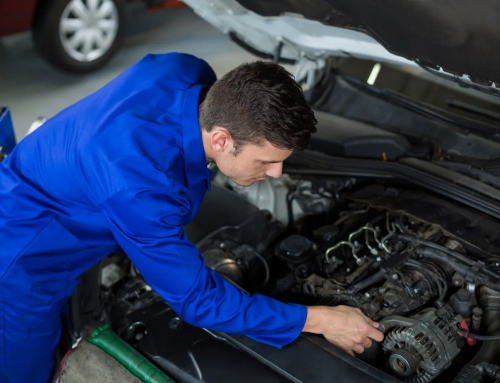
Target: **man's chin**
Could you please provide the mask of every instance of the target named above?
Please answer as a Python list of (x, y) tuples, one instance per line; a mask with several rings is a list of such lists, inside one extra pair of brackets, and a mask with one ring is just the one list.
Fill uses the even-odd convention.
[(243, 187), (247, 187), (252, 185), (257, 180), (236, 180), (231, 178), (232, 181), (238, 185)]

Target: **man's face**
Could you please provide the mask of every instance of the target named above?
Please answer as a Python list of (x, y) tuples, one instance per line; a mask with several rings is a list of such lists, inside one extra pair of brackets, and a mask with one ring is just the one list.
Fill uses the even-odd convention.
[(291, 155), (292, 151), (283, 149), (276, 148), (267, 141), (260, 145), (248, 144), (242, 147), (240, 152), (235, 157), (234, 150), (228, 150), (220, 154), (215, 161), (219, 170), (238, 184), (242, 186), (248, 186), (254, 183), (262, 180), (268, 177), (279, 178), (282, 172), (283, 161)]

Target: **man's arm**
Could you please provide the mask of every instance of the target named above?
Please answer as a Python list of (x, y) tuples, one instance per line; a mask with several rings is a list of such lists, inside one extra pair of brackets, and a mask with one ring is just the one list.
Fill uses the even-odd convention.
[(171, 187), (167, 190), (129, 189), (116, 193), (102, 203), (101, 208), (109, 221), (112, 232), (120, 245), (153, 289), (187, 322), (197, 326), (225, 332), (243, 334), (265, 343), (280, 347), (291, 342), (302, 332), (307, 316), (307, 310), (304, 306), (282, 303), (271, 298), (256, 294), (250, 295), (232, 285), (214, 271), (206, 267), (201, 256), (194, 245), (188, 241), (182, 228), (183, 218), (189, 211), (189, 195), (182, 185), (176, 185), (174, 180)]

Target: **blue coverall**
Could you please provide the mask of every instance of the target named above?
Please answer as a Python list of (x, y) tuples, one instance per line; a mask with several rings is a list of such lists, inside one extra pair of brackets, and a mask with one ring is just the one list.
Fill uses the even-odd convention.
[(202, 89), (210, 87), (216, 80), (215, 74), (206, 62), (189, 55), (173, 53), (161, 55), (148, 55), (101, 89), (61, 112), (19, 143), (8, 158), (0, 164), (0, 382), (48, 382), (53, 366), (54, 352), (61, 332), (60, 311), (77, 284), (79, 275), (101, 259), (121, 247), (148, 282), (185, 321), (197, 326), (233, 333), (245, 334), (257, 340), (280, 347), (294, 340), (302, 330), (307, 314), (305, 306), (281, 303), (261, 295), (248, 295), (230, 284), (206, 266), (195, 246), (188, 241), (182, 228), (195, 216), (210, 183), (198, 118), (199, 94)]

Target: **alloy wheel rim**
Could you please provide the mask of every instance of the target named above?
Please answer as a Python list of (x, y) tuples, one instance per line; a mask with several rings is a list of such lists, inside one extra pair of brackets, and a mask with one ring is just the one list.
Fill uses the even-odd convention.
[(119, 17), (117, 8), (115, 4), (112, 0), (71, 0), (65, 8), (62, 14), (59, 27), (60, 39), (63, 47), (67, 54), (74, 59), (81, 62), (90, 62), (98, 59), (108, 52), (116, 38), (119, 25)]

